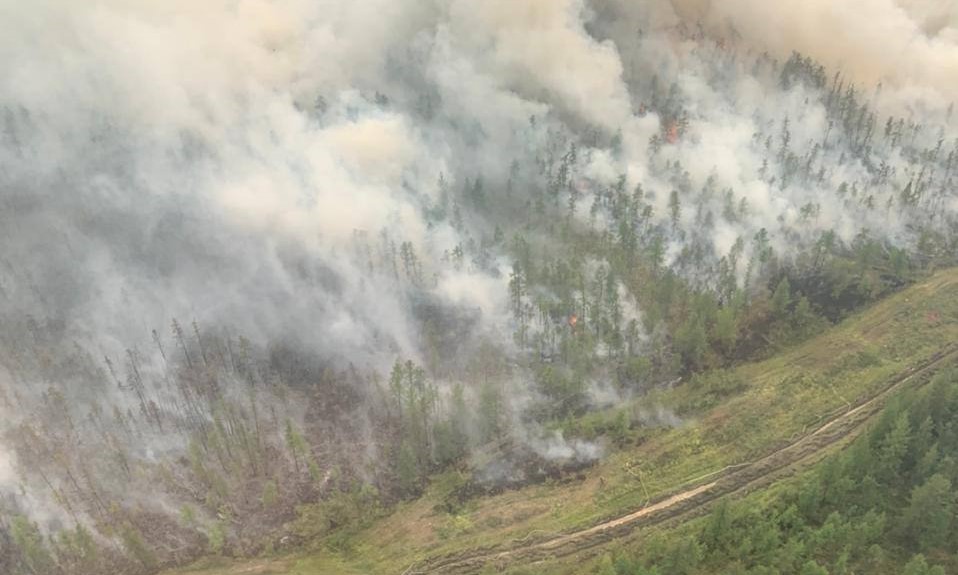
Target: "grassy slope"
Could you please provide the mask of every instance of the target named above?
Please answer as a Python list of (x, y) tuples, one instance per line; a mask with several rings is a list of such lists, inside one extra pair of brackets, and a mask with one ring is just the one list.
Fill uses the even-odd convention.
[[(291, 575), (329, 573), (400, 573), (426, 557), (521, 539), (539, 539), (563, 531), (573, 530), (642, 506), (647, 501), (730, 465), (755, 459), (815, 425), (822, 418), (874, 393), (892, 376), (930, 356), (948, 342), (958, 341), (958, 270), (946, 270), (875, 305), (812, 340), (766, 360), (738, 367), (731, 375), (745, 382), (745, 390), (678, 428), (648, 433), (638, 445), (612, 453), (580, 480), (532, 486), (481, 500), (456, 517), (433, 511), (449, 481), (438, 480), (425, 496), (400, 508), (351, 540), (350, 550), (335, 558), (323, 549), (302, 557), (271, 562), (247, 562), (179, 572), (200, 575), (254, 574), (265, 575)], [(699, 400), (703, 390), (692, 384), (641, 399), (642, 403), (679, 407)]]

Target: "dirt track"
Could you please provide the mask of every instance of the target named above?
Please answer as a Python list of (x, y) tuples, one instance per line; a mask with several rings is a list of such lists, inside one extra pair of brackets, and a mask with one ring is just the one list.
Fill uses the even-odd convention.
[(530, 563), (585, 552), (628, 533), (641, 526), (682, 520), (705, 512), (710, 504), (720, 498), (738, 493), (746, 493), (773, 483), (824, 456), (829, 448), (839, 446), (856, 435), (870, 418), (880, 411), (888, 398), (906, 384), (923, 385), (943, 365), (958, 357), (958, 345), (951, 345), (922, 363), (892, 378), (881, 391), (845, 411), (826, 420), (822, 425), (791, 443), (755, 461), (733, 466), (713, 475), (712, 481), (669, 494), (652, 503), (630, 513), (589, 527), (518, 546), (476, 549), (457, 554), (437, 557), (406, 570), (406, 575), (421, 574), (463, 574), (476, 573), (489, 563), (500, 569), (508, 565)]

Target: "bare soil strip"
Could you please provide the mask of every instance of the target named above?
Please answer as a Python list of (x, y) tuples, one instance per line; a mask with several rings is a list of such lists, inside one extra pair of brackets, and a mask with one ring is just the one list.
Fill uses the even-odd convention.
[(712, 481), (665, 496), (658, 501), (625, 515), (601, 522), (593, 526), (521, 546), (474, 549), (451, 555), (436, 557), (407, 570), (407, 574), (465, 574), (476, 573), (489, 563), (500, 569), (512, 564), (532, 563), (587, 551), (629, 533), (638, 527), (686, 519), (705, 512), (710, 504), (722, 497), (747, 493), (773, 483), (797, 472), (824, 456), (829, 449), (846, 443), (865, 427), (865, 423), (880, 411), (889, 397), (907, 384), (918, 386), (927, 383), (938, 369), (958, 356), (958, 345), (951, 345), (919, 364), (897, 375), (879, 392), (826, 421), (815, 430), (755, 461), (728, 467), (725, 471), (712, 475)]

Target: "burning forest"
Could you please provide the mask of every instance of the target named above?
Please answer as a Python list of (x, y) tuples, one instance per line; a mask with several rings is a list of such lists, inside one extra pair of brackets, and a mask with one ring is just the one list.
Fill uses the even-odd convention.
[[(883, 17), (859, 18), (828, 2), (688, 1), (552, 0), (468, 2), (233, 0), (209, 3), (105, 0), (92, 5), (44, 0), (24, 5), (1, 1), (0, 200), (0, 572), (16, 575), (147, 574), (213, 554), (251, 556), (365, 525), (430, 488), (437, 474), (457, 470), (456, 503), (534, 483), (572, 477), (634, 439), (629, 430), (681, 427), (684, 418), (642, 397), (801, 341), (936, 268), (954, 264), (958, 246), (958, 10), (931, 2), (862, 0), (854, 3)], [(806, 19), (830, 23), (815, 35)]]

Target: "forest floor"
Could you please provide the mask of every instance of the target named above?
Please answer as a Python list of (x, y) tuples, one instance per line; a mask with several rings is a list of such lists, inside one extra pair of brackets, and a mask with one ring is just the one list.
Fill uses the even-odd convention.
[(945, 270), (858, 313), (816, 337), (762, 360), (701, 376), (672, 389), (661, 390), (631, 401), (635, 410), (668, 410), (683, 420), (674, 427), (655, 426), (636, 431), (627, 444), (611, 447), (604, 459), (586, 472), (466, 502), (453, 513), (442, 510), (458, 480), (456, 471), (438, 477), (419, 500), (402, 504), (385, 517), (331, 549), (321, 541), (299, 556), (197, 565), (174, 575), (273, 575), (461, 573), (494, 572), (557, 558), (572, 563), (584, 560), (605, 544), (626, 538), (640, 527), (672, 524), (700, 515), (717, 499), (756, 491), (806, 469), (857, 434), (898, 389), (927, 381), (932, 373), (958, 357), (958, 270)]

